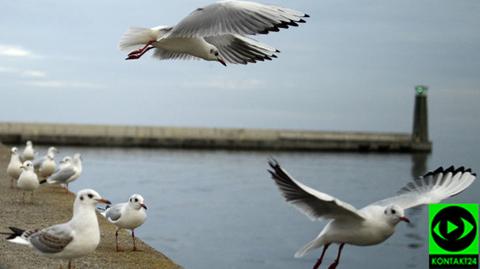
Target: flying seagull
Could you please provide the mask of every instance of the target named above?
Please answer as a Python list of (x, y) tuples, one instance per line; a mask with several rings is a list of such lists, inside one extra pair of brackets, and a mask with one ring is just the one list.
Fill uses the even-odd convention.
[(270, 60), (277, 57), (275, 53), (281, 52), (270, 46), (261, 43), (246, 36), (273, 32), (277, 32), (282, 28), (288, 28), (305, 22), (304, 18), (310, 15), (292, 9), (246, 1), (230, 0), (222, 1), (197, 9), (174, 26), (159, 26), (151, 28), (144, 28), (132, 27), (122, 37), (119, 44), (121, 50), (136, 49), (128, 54), (127, 60), (138, 59), (148, 51), (154, 48), (154, 57), (161, 59), (203, 59), (209, 61), (217, 61), (226, 66), (226, 62), (234, 64), (241, 64), (254, 63), (258, 61)]
[(100, 241), (100, 232), (96, 212), (96, 207), (97, 203), (102, 203), (111, 204), (108, 200), (103, 199), (96, 191), (89, 189), (78, 191), (74, 202), (72, 219), (68, 222), (41, 229), (25, 230), (13, 227), (9, 227), (12, 232), (6, 233), (0, 233), (8, 235), (7, 240), (11, 242), (30, 246), (38, 253), (44, 256), (68, 260), (68, 268), (72, 268), (72, 260), (87, 255), (95, 250)]
[(361, 209), (357, 209), (351, 205), (327, 194), (318, 191), (305, 185), (291, 177), (276, 161), (272, 160), (269, 164), (271, 168), (270, 173), (286, 201), (295, 206), (312, 220), (323, 219), (330, 220), (317, 237), (295, 253), (295, 257), (302, 257), (310, 251), (323, 246), (323, 250), (320, 257), (313, 268), (319, 268), (327, 248), (333, 243), (340, 245), (335, 261), (330, 265), (329, 269), (336, 268), (339, 262), (341, 252), (345, 244), (363, 246), (379, 244), (387, 239), (394, 233), (396, 225), (401, 221), (410, 222), (404, 214), (404, 210), (418, 206), (433, 203), (437, 203), (461, 192), (471, 185), (476, 178), (476, 174), (469, 169), (462, 167), (456, 169), (452, 166), (447, 169), (439, 168), (409, 183), (399, 191), (397, 196), (375, 202)]

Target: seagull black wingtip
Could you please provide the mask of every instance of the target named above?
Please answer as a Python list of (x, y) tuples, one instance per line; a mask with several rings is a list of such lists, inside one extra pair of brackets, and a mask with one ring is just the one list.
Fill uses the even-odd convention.
[(455, 169), (453, 165), (451, 165), (451, 166), (447, 168), (444, 172), (445, 173), (454, 173), (455, 171)]

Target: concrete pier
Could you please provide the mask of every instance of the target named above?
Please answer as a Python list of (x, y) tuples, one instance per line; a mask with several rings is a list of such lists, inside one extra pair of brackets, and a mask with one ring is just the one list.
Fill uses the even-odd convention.
[(420, 143), (412, 140), (411, 134), (391, 133), (334, 132), (277, 130), (243, 129), (193, 128), (159, 127), (145, 127), (102, 125), (46, 124), (48, 123), (0, 123), (0, 141), (5, 144), (22, 144), (27, 140), (32, 140), (35, 144), (88, 146), (99, 147), (151, 147), (174, 148), (203, 149), (252, 150), (319, 151), (386, 151), (406, 152), (431, 151), (431, 144)]
[(325, 151), (398, 152), (430, 152), (433, 144), (428, 140), (427, 99), (425, 91), (419, 93), (418, 86), (415, 105), (413, 130), (412, 134), (404, 133), (345, 132), (335, 132), (291, 130), (204, 128), (158, 127), (150, 126), (91, 125), (39, 123), (18, 123), (8, 122), (0, 123), (0, 142), (7, 144), (22, 144), (27, 140), (32, 140), (35, 144), (54, 145), (67, 145), (101, 147), (147, 147), (197, 149), (252, 150), (275, 151)]

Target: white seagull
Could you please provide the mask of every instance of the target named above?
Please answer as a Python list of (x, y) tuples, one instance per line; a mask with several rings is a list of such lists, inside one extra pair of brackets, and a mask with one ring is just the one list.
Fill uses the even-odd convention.
[(46, 155), (41, 158), (34, 160), (33, 164), (36, 171), (38, 169), (38, 173), (41, 178), (46, 178), (53, 174), (55, 172), (56, 168), (55, 156), (58, 151), (55, 147), (50, 147), (48, 150)]
[(65, 156), (59, 163), (59, 165), (58, 170), (59, 170), (66, 166), (70, 165), (72, 161), (72, 157), (69, 156)]
[(28, 140), (26, 143), (26, 147), (24, 149), (22, 153), (21, 158), (23, 162), (29, 160), (33, 160), (35, 156), (35, 152), (33, 148), (33, 144), (32, 141)]
[(63, 158), (67, 161), (60, 165), (59, 169), (49, 177), (45, 180), (40, 181), (42, 184), (46, 182), (50, 184), (62, 184), (66, 185), (66, 189), (68, 190), (68, 184), (79, 178), (82, 172), (82, 161), (80, 153), (76, 153), (71, 160), (71, 163), (67, 157)]
[(65, 223), (56, 225), (42, 229), (25, 230), (13, 227), (9, 227), (12, 232), (6, 233), (0, 233), (8, 235), (7, 240), (11, 242), (30, 246), (40, 254), (48, 257), (57, 258), (68, 260), (68, 268), (72, 268), (72, 261), (73, 259), (87, 255), (95, 250), (100, 241), (100, 232), (95, 208), (98, 203), (102, 203), (111, 204), (108, 200), (103, 199), (96, 191), (89, 189), (78, 191), (73, 207), (73, 216), (71, 220)]
[(310, 15), (292, 9), (246, 1), (230, 0), (222, 1), (197, 9), (174, 26), (160, 26), (149, 28), (132, 27), (122, 37), (118, 47), (122, 50), (136, 49), (128, 54), (127, 60), (138, 59), (149, 50), (154, 49), (154, 57), (161, 59), (203, 59), (209, 61), (217, 61), (226, 66), (226, 62), (234, 64), (241, 64), (254, 63), (258, 61), (270, 60), (277, 57), (275, 53), (281, 52), (274, 48), (247, 37), (247, 35), (266, 34), (270, 32), (277, 32), (282, 28), (288, 28), (305, 22), (304, 18)]
[(462, 167), (456, 169), (452, 166), (445, 170), (441, 167), (409, 183), (399, 191), (397, 196), (375, 202), (361, 209), (357, 209), (351, 205), (334, 197), (311, 188), (292, 178), (275, 160), (268, 162), (272, 170), (268, 170), (287, 202), (291, 203), (312, 220), (323, 219), (330, 220), (317, 237), (295, 253), (295, 257), (302, 257), (311, 250), (324, 246), (320, 257), (313, 268), (315, 269), (320, 266), (326, 250), (333, 242), (340, 245), (335, 261), (330, 265), (329, 269), (333, 269), (338, 265), (342, 249), (345, 244), (363, 246), (379, 244), (387, 239), (394, 233), (396, 225), (401, 221), (410, 222), (404, 214), (404, 210), (421, 205), (439, 202), (461, 192), (471, 185), (476, 178), (476, 174)]
[(12, 147), (11, 150), (11, 156), (10, 161), (7, 167), (7, 174), (10, 176), (11, 180), (11, 188), (15, 187), (15, 182), (21, 174), (22, 170), (21, 168), (22, 164), (20, 157), (18, 153), (18, 149), (16, 147)]
[(119, 252), (118, 241), (118, 233), (120, 229), (128, 229), (132, 231), (133, 251), (137, 251), (135, 240), (135, 235), (134, 230), (140, 226), (145, 222), (147, 216), (146, 213), (147, 207), (144, 202), (144, 198), (138, 194), (133, 194), (129, 199), (128, 203), (120, 203), (106, 209), (101, 214), (110, 222), (117, 226), (116, 233), (115, 232), (116, 240), (116, 251)]
[(19, 177), (17, 183), (17, 187), (22, 190), (23, 190), (23, 203), (25, 203), (25, 192), (30, 190), (31, 194), (31, 201), (33, 204), (33, 192), (39, 187), (39, 183), (37, 175), (35, 174), (33, 165), (32, 161), (25, 161), (21, 167), (23, 171), (22, 172)]

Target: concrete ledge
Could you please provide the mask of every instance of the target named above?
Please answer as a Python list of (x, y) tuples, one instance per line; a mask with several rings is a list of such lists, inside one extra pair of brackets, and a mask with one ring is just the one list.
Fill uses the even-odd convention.
[(175, 148), (209, 149), (248, 150), (308, 151), (391, 151), (398, 152), (431, 151), (431, 143), (417, 143), (411, 140), (411, 134), (397, 133), (336, 132), (252, 129), (198, 128), (131, 126), (63, 124), (34, 123), (0, 123), (0, 140), (4, 143), (18, 144), (31, 139), (35, 144), (58, 145), (69, 145), (103, 147), (152, 147)]
[[(9, 150), (0, 144), (0, 193), (0, 231), (8, 231), (8, 225), (27, 229), (40, 228), (67, 221), (71, 218), (74, 195), (66, 192), (63, 188), (50, 186), (41, 188), (35, 192), (34, 204), (21, 204), (22, 192), (16, 189), (9, 189), (10, 181), (5, 173), (9, 160)], [(131, 237), (126, 231), (122, 232), (119, 237), (120, 245), (128, 251), (116, 253), (115, 248), (115, 227), (102, 217), (98, 216), (101, 232), (101, 242), (96, 251), (88, 256), (74, 260), (76, 268), (130, 268), (134, 269), (143, 268), (154, 268), (177, 269), (181, 268), (164, 255), (149, 246), (140, 240), (137, 240), (137, 246), (143, 251), (135, 252), (130, 251), (131, 243)], [(11, 243), (5, 240), (3, 234), (0, 238), (0, 268), (21, 269), (58, 268), (62, 263), (66, 268), (66, 263), (59, 260), (40, 256), (28, 247)]]

